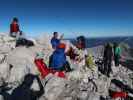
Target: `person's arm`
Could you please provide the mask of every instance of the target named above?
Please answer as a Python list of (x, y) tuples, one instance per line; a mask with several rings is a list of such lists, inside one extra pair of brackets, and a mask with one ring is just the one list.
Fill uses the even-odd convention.
[(10, 35), (12, 32), (12, 24), (10, 24)]
[(20, 29), (18, 24), (17, 23), (17, 29), (19, 33), (20, 31)]
[(113, 52), (113, 48), (111, 48), (111, 60), (113, 60), (114, 56)]
[(121, 47), (119, 47), (119, 50), (121, 56), (122, 49), (121, 51)]
[(53, 49), (56, 49), (57, 45), (57, 40), (52, 38), (51, 40), (51, 44)]
[(35, 76), (37, 80), (40, 90), (38, 91), (34, 91), (34, 94), (33, 95), (38, 98), (42, 96), (44, 93), (44, 88), (38, 76)]
[(62, 40), (64, 36), (64, 35), (63, 33), (60, 37), (60, 40)]
[(85, 54), (85, 59), (88, 55), (88, 52), (86, 48), (84, 52)]
[(121, 47), (119, 47), (119, 59), (123, 58), (121, 56)]

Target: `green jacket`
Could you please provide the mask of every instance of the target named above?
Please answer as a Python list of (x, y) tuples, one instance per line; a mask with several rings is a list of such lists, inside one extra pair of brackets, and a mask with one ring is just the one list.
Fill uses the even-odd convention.
[(120, 47), (116, 47), (115, 50), (114, 54), (120, 56), (121, 52), (121, 48)]

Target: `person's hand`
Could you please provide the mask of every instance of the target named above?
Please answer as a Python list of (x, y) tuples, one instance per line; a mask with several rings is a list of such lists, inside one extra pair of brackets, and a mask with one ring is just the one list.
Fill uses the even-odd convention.
[(63, 39), (64, 35), (63, 33), (60, 37), (60, 39)]

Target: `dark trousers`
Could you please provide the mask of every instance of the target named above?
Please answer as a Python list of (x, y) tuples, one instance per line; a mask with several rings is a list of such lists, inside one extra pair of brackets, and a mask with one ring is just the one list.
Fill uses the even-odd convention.
[(52, 65), (51, 66), (52, 62), (53, 55), (52, 54), (49, 58), (49, 68), (53, 66)]
[(110, 59), (105, 59), (104, 62), (104, 73), (108, 76), (109, 76), (112, 70), (111, 68), (111, 64), (112, 60)]
[(72, 71), (72, 70), (68, 61), (64, 64), (65, 71), (68, 72)]
[(120, 62), (119, 58), (120, 59), (121, 58), (117, 55), (114, 56), (115, 66), (119, 66)]

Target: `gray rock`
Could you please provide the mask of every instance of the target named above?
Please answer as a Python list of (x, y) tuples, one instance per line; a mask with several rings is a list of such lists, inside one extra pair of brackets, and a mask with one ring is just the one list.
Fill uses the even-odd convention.
[(48, 82), (45, 87), (45, 97), (49, 100), (58, 100), (60, 95), (64, 90), (66, 82), (64, 79), (56, 77), (53, 76)]
[[(100, 96), (107, 97), (109, 96), (108, 89), (110, 89), (116, 91), (121, 91), (121, 89), (111, 83), (111, 79), (116, 79), (121, 81), (125, 84), (133, 88), (132, 84), (133, 82), (132, 71), (122, 66), (117, 67), (113, 66), (113, 72), (110, 79), (102, 74), (101, 73), (99, 77), (97, 77), (98, 73), (98, 71), (91, 73), (93, 72), (89, 69), (85, 69), (85, 66), (79, 66), (79, 64), (75, 64), (68, 58), (70, 62), (70, 64), (75, 70), (66, 74), (67, 78), (68, 79), (63, 79), (50, 74), (44, 79), (40, 79), (44, 87), (45, 92), (41, 98), (38, 99), (41, 100), (100, 100)], [(43, 52), (44, 54), (44, 61), (47, 65), (49, 61), (49, 56), (52, 54), (53, 50), (51, 47), (50, 42), (50, 36), (43, 37), (40, 39), (38, 39), (34, 42), (36, 42), (35, 46), (29, 48), (21, 47), (14, 48), (15, 44), (15, 40), (12, 38), (8, 36), (4, 35), (0, 35), (0, 86), (5, 82), (3, 81), (8, 82), (9, 86), (13, 87), (10, 92), (11, 95), (13, 89), (18, 86), (21, 84), (26, 74), (30, 73), (35, 75), (39, 74), (37, 68), (34, 63), (34, 60), (37, 52)], [(103, 46), (98, 46), (100, 47), (89, 48), (88, 51), (96, 58), (101, 57), (103, 53)], [(31, 88), (34, 90), (39, 90), (38, 82), (35, 79), (34, 81)], [(87, 79), (91, 79), (94, 81), (95, 85), (91, 82)], [(0, 96), (0, 100), (4, 100), (2, 96)], [(97, 70), (97, 65), (96, 68)]]
[(10, 71), (9, 66), (6, 62), (1, 64), (0, 65), (0, 81), (3, 81), (1, 80), (6, 81), (7, 81), (10, 75)]

